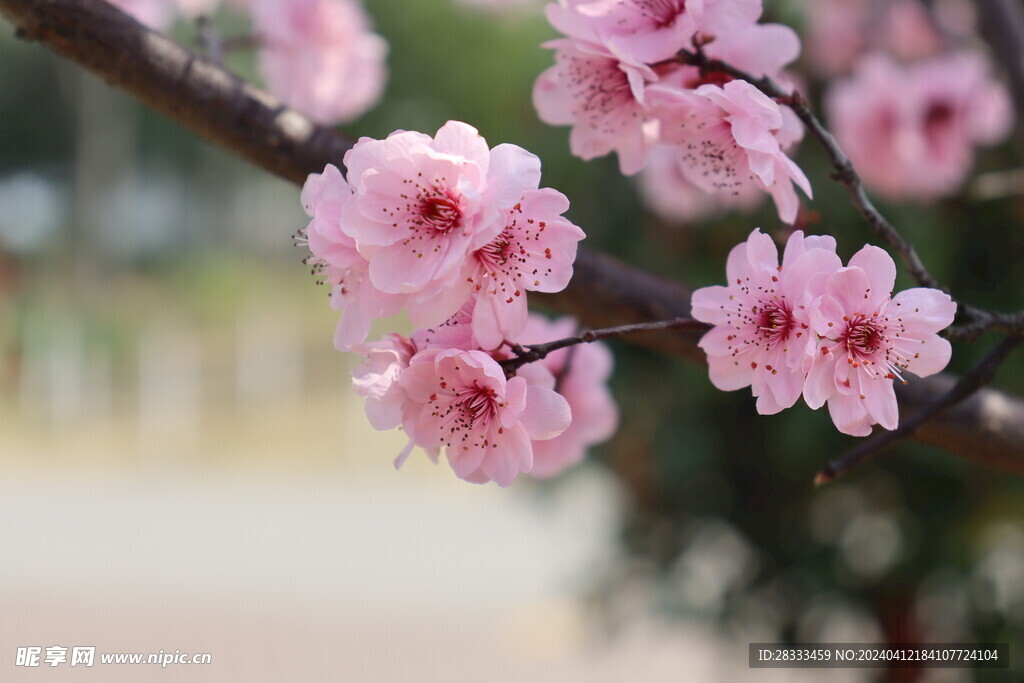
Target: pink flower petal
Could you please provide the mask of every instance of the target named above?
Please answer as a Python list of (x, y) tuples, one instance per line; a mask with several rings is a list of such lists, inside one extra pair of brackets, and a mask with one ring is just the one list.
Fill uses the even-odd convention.
[(838, 395), (828, 401), (829, 411), (835, 425), (840, 432), (853, 436), (869, 436), (872, 431), (870, 417), (861, 400), (856, 396), (844, 396)]
[(553, 438), (559, 435), (567, 429), (572, 419), (570, 407), (564, 397), (552, 390), (540, 386), (530, 385), (527, 389), (525, 409), (522, 414), (521, 422), (532, 440), (544, 440)]
[(894, 261), (884, 249), (871, 245), (867, 245), (851, 257), (849, 266), (863, 269), (867, 275), (870, 285), (870, 293), (867, 299), (860, 304), (864, 313), (874, 312), (884, 302), (888, 300), (892, 293), (895, 285), (896, 269)]

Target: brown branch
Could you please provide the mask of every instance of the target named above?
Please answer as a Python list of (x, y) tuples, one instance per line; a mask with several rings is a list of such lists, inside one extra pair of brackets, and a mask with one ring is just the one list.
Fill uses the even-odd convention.
[(646, 332), (670, 330), (695, 330), (705, 332), (711, 329), (711, 325), (689, 318), (684, 317), (658, 321), (637, 323), (587, 331), (573, 336), (545, 343), (522, 346), (515, 344), (510, 347), (516, 356), (499, 362), (508, 377), (514, 376), (516, 371), (524, 365), (542, 360), (555, 351), (581, 344), (616, 338), (620, 338)]
[(827, 483), (844, 474), (882, 449), (898, 440), (911, 435), (924, 424), (940, 416), (948, 409), (965, 400), (991, 382), (997, 370), (1024, 338), (1018, 335), (1008, 335), (988, 355), (955, 383), (953, 387), (909, 417), (901, 420), (898, 429), (877, 431), (842, 456), (831, 461), (816, 475), (815, 484)]
[[(36, 41), (87, 68), (198, 135), (233, 152), (272, 173), (299, 184), (312, 172), (320, 172), (327, 163), (340, 164), (350, 142), (333, 130), (317, 126), (298, 113), (282, 107), (277, 101), (163, 36), (148, 30), (115, 8), (97, 0), (0, 0), (0, 12), (13, 22), (20, 36)], [(685, 285), (638, 270), (610, 256), (580, 248), (574, 267), (575, 275), (565, 292), (536, 298), (540, 303), (576, 316), (585, 326), (600, 327), (690, 316), (690, 291)], [(949, 410), (942, 421), (925, 423), (913, 437), (986, 465), (1024, 473), (1024, 401), (993, 390), (985, 390)], [(629, 340), (701, 363), (705, 355), (695, 346), (700, 334), (693, 330), (667, 330), (639, 333)], [(900, 397), (903, 412), (911, 414), (955, 383), (955, 378), (945, 375), (915, 381)]]
[(133, 95), (136, 99), (202, 137), (275, 174), (295, 182), (303, 182), (311, 169), (321, 170), (328, 163), (340, 164), (350, 142), (330, 129), (317, 126), (306, 117), (285, 107), (274, 98), (190, 51), (160, 33), (148, 29), (107, 2), (92, 0), (0, 0), (0, 10), (16, 25), (18, 37), (40, 43), (102, 77), (106, 82)]

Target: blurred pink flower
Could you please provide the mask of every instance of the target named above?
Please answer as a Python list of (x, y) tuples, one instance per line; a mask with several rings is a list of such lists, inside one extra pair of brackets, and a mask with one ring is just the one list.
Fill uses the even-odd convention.
[(727, 285), (701, 288), (694, 292), (692, 299), (692, 317), (716, 326), (702, 337), (699, 346), (706, 351), (711, 382), (719, 389), (729, 391), (751, 386), (759, 414), (774, 414), (793, 405), (802, 393), (807, 372), (814, 357), (817, 339), (810, 329), (809, 306), (812, 301), (813, 282), (838, 269), (842, 264), (835, 252), (835, 240), (827, 236), (805, 236), (798, 230), (788, 240), (780, 266), (777, 249), (771, 238), (755, 229), (747, 240), (732, 249), (727, 260)]
[[(562, 434), (551, 439), (533, 442), (534, 465), (529, 475), (541, 479), (554, 477), (569, 467), (582, 461), (590, 447), (608, 440), (616, 432), (619, 416), (618, 409), (608, 385), (614, 362), (610, 349), (604, 343), (596, 342), (572, 347), (553, 352), (540, 362), (551, 374), (552, 387), (565, 398), (571, 411), (572, 421)], [(531, 315), (524, 331), (517, 341), (522, 344), (544, 343), (568, 337), (577, 333), (577, 322), (568, 316), (551, 321), (539, 315)]]
[(864, 59), (851, 78), (833, 86), (826, 98), (826, 105), (836, 137), (869, 187), (890, 198), (928, 200), (955, 193), (973, 167), (975, 145), (991, 145), (1005, 138), (1012, 126), (1013, 114), (1008, 93), (1000, 83), (992, 79), (988, 62), (981, 54), (964, 51), (902, 66), (879, 54)]
[(530, 472), (534, 461), (532, 441), (552, 438), (565, 431), (571, 419), (570, 409), (564, 398), (549, 388), (529, 383), (522, 377), (506, 379), (502, 368), (492, 357), (482, 351), (450, 349), (428, 349), (416, 354), (398, 379), (408, 398), (403, 425), (412, 442), (434, 455), (443, 447), (450, 466), (460, 478), (476, 483), (494, 481), (500, 486), (509, 486), (521, 472)]
[(883, 50), (903, 60), (918, 59), (935, 55), (943, 49), (945, 41), (937, 28), (937, 23), (923, 3), (917, 0), (806, 0), (807, 36), (809, 64), (824, 76), (833, 76), (849, 71), (861, 55), (872, 50)]
[(856, 436), (867, 436), (875, 423), (890, 431), (897, 427), (899, 416), (893, 381), (909, 372), (925, 378), (944, 369), (952, 355), (949, 342), (935, 334), (952, 323), (957, 307), (947, 294), (935, 289), (913, 288), (892, 296), (896, 272), (894, 261), (883, 249), (867, 245), (851, 258), (848, 267), (837, 270), (821, 282), (823, 290), (810, 315), (811, 330), (822, 337), (820, 349), (815, 355), (804, 390), (805, 401), (815, 409), (827, 402), (832, 419), (841, 432)]
[(821, 74), (830, 76), (847, 71), (868, 45), (867, 22), (870, 0), (805, 0), (806, 13), (806, 36), (808, 63)]
[(795, 182), (810, 198), (812, 189), (805, 175), (782, 150), (785, 119), (778, 105), (746, 81), (731, 81), (722, 86), (704, 85), (692, 92), (654, 85), (649, 90), (651, 113), (659, 120), (661, 141), (678, 149), (682, 174), (695, 185), (709, 192), (738, 193), (751, 183), (773, 195), (781, 221), (792, 223), (797, 217), (799, 202), (793, 186)]
[(319, 123), (328, 124), (353, 120), (375, 105), (382, 95), (386, 80), (387, 42), (373, 31), (370, 20), (359, 0), (251, 0), (246, 4), (253, 16), (254, 29), (261, 39), (260, 68), (270, 92), (288, 105), (308, 115)]
[(915, 60), (935, 55), (943, 49), (944, 42), (929, 11), (920, 0), (890, 0), (888, 11), (884, 21), (886, 29), (884, 33), (885, 46), (893, 55), (903, 60)]

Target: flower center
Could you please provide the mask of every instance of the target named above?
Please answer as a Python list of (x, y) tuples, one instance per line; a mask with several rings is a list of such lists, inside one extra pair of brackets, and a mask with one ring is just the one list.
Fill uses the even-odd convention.
[(495, 391), (491, 388), (481, 387), (475, 381), (473, 386), (464, 388), (459, 391), (456, 402), (460, 409), (463, 417), (468, 423), (467, 427), (478, 424), (482, 421), (496, 417), (498, 404)]
[(421, 196), (418, 213), (424, 224), (441, 233), (446, 233), (458, 225), (461, 218), (461, 211), (457, 201), (447, 193), (443, 192), (424, 197)]
[(787, 338), (794, 325), (794, 321), (790, 310), (785, 301), (776, 299), (763, 303), (756, 312), (756, 322), (758, 331), (767, 344), (768, 348), (772, 348), (781, 341)]
[[(494, 448), (498, 446), (489, 439), (488, 435), (498, 416), (498, 412), (505, 406), (493, 388), (481, 386), (477, 380), (471, 384), (456, 388), (453, 400), (440, 400), (437, 394), (431, 397), (434, 409), (433, 416), (442, 420), (438, 425), (441, 445), (450, 448), (455, 447), (465, 451), (471, 448)], [(442, 378), (440, 384), (442, 389), (446, 388), (446, 383)], [(501, 435), (503, 428), (498, 424), (497, 433)]]
[(925, 128), (930, 131), (946, 126), (952, 120), (954, 112), (952, 108), (948, 103), (942, 102), (936, 102), (931, 105), (926, 112), (925, 117)]
[(886, 327), (873, 318), (868, 318), (858, 313), (850, 322), (842, 340), (846, 342), (849, 353), (856, 360), (860, 361), (878, 352), (884, 346)]
[(508, 260), (510, 253), (512, 237), (511, 233), (506, 229), (501, 232), (494, 240), (483, 247), (476, 252), (477, 257), (486, 268), (493, 270), (503, 266)]
[(926, 109), (924, 125), (925, 137), (933, 153), (941, 154), (945, 141), (949, 139), (954, 124), (955, 112), (951, 105), (946, 102), (934, 102)]

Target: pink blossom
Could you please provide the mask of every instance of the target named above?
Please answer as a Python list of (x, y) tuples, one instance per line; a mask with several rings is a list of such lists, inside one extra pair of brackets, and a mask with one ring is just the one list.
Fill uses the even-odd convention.
[(431, 348), (454, 348), (466, 350), (480, 349), (480, 345), (473, 333), (472, 314), (476, 304), (475, 297), (470, 297), (455, 314), (441, 324), (428, 328), (421, 328), (412, 333), (411, 338), (417, 349), (421, 350)]
[(960, 52), (904, 66), (878, 55), (863, 60), (852, 78), (833, 86), (825, 104), (838, 141), (847, 152), (866, 184), (889, 198), (929, 200), (956, 192), (974, 165), (974, 145), (990, 145), (1002, 140), (1009, 133), (1013, 119), (1009, 96), (1004, 87), (992, 79), (987, 61), (978, 53)]
[(932, 7), (933, 16), (942, 33), (952, 38), (962, 40), (971, 40), (977, 38), (977, 15), (975, 3), (971, 0), (933, 0)]
[(718, 38), (727, 37), (731, 32), (753, 26), (762, 12), (761, 0), (620, 0), (564, 1), (560, 5), (550, 4), (545, 10), (550, 23), (558, 30), (572, 39), (604, 45), (614, 54), (639, 63), (653, 63), (672, 58), (679, 49), (692, 47), (694, 35), (700, 33)]
[(389, 334), (381, 341), (360, 345), (354, 345), (351, 350), (366, 356), (366, 360), (352, 372), (352, 385), (357, 394), (366, 399), (365, 412), (373, 428), (382, 431), (400, 426), (408, 399), (398, 381), (417, 349), (412, 341), (398, 334)]
[(519, 202), (506, 212), (505, 227), (492, 241), (474, 252), (468, 263), (464, 281), (476, 294), (472, 317), (472, 333), (482, 349), (495, 349), (507, 339), (514, 339), (521, 333), (527, 322), (526, 291), (557, 292), (566, 287), (572, 275), (578, 242), (585, 236), (582, 230), (561, 216), (569, 207), (569, 202), (561, 193), (549, 188), (526, 191)]
[(251, 0), (247, 3), (252, 15), (255, 30), (261, 39), (260, 67), (270, 92), (290, 106), (308, 115), (319, 123), (328, 124), (353, 120), (375, 105), (382, 95), (386, 79), (387, 42), (372, 31), (371, 22), (359, 0)]
[(351, 189), (335, 166), (328, 165), (322, 174), (311, 174), (303, 187), (301, 199), (304, 208), (312, 220), (300, 233), (312, 254), (305, 262), (322, 273), (325, 282), (331, 286), (330, 302), (333, 308), (343, 311), (335, 336), (335, 345), (340, 351), (366, 339), (372, 319), (394, 316), (405, 304), (406, 296), (383, 292), (372, 286), (367, 275), (369, 264), (357, 249), (355, 241), (340, 229), (342, 209), (352, 198)]
[(679, 89), (698, 87), (705, 80), (697, 68), (667, 62), (682, 48), (691, 48), (694, 34), (714, 35), (714, 40), (704, 48), (707, 54), (754, 73), (775, 76), (799, 54), (799, 39), (790, 27), (755, 24), (761, 12), (761, 0), (598, 0), (592, 1), (562, 0), (560, 5), (549, 5), (546, 12), (552, 25), (568, 37), (544, 45), (556, 49), (555, 65), (541, 74), (534, 87), (533, 100), (541, 120), (552, 125), (571, 125), (570, 146), (572, 153), (587, 161), (616, 151), (622, 173), (630, 176), (644, 167), (646, 150), (657, 141), (657, 129), (649, 115), (645, 92), (653, 84)]
[(807, 23), (806, 27), (809, 62), (817, 71), (827, 77), (847, 71), (868, 45), (867, 20), (871, 0), (806, 0)]
[(651, 131), (645, 128), (644, 88), (659, 79), (654, 71), (644, 64), (614, 55), (599, 45), (556, 39), (544, 45), (556, 49), (555, 64), (538, 77), (533, 90), (533, 102), (541, 120), (550, 125), (571, 125), (570, 148), (573, 154), (587, 161), (614, 152), (618, 154), (620, 171), (629, 176), (643, 168), (645, 148), (652, 142)]
[(746, 241), (733, 248), (727, 260), (727, 285), (706, 287), (695, 291), (692, 298), (693, 318), (715, 325), (698, 344), (707, 353), (711, 381), (717, 388), (729, 391), (751, 386), (759, 414), (773, 414), (793, 405), (801, 394), (808, 369), (814, 358), (817, 338), (810, 329), (809, 307), (812, 302), (812, 283), (839, 268), (841, 263), (835, 252), (835, 239), (825, 236), (805, 236), (798, 230), (789, 237), (780, 267), (777, 248), (771, 238), (755, 229)]
[(943, 49), (943, 39), (938, 32), (935, 21), (930, 15), (928, 10), (920, 0), (890, 0), (888, 13), (884, 20), (886, 29), (883, 34), (886, 46), (891, 53), (902, 60), (912, 60), (921, 59), (935, 55)]
[[(724, 30), (714, 33), (714, 40), (703, 46), (703, 52), (710, 58), (720, 60), (752, 75), (772, 77), (781, 85), (790, 89), (795, 85), (796, 75), (782, 71), (799, 56), (801, 49), (800, 39), (792, 28), (779, 24), (745, 24), (737, 23)], [(691, 90), (708, 83), (721, 85), (734, 79), (730, 75), (719, 72), (702, 73), (697, 67), (684, 65), (664, 65), (657, 69), (662, 83)], [(689, 44), (678, 46), (690, 48)]]
[(675, 223), (688, 223), (702, 220), (730, 210), (747, 211), (759, 205), (765, 195), (752, 183), (740, 188), (737, 194), (708, 193), (689, 181), (683, 172), (679, 162), (679, 151), (672, 146), (659, 145), (652, 148), (648, 155), (648, 164), (638, 177), (640, 193), (647, 208), (664, 220)]
[(430, 455), (443, 448), (450, 465), (460, 478), (476, 483), (494, 481), (500, 486), (509, 486), (521, 472), (530, 472), (534, 461), (532, 441), (554, 438), (567, 428), (571, 419), (570, 409), (564, 398), (548, 388), (529, 383), (522, 377), (506, 378), (500, 365), (489, 355), (481, 351), (450, 349), (427, 349), (415, 355), (398, 380), (410, 401), (402, 424), (413, 443), (426, 449)]
[(848, 267), (837, 270), (823, 281), (823, 292), (810, 312), (811, 329), (822, 338), (820, 349), (815, 355), (804, 390), (805, 401), (814, 409), (827, 402), (832, 419), (841, 432), (856, 436), (867, 436), (875, 423), (886, 429), (896, 429), (899, 417), (893, 379), (905, 380), (903, 376), (909, 372), (925, 378), (944, 369), (952, 355), (950, 343), (935, 334), (952, 323), (957, 306), (948, 295), (935, 289), (913, 288), (892, 296), (896, 272), (894, 261), (884, 250), (868, 245), (852, 257)]
[(374, 288), (384, 293), (408, 295), (407, 308), (415, 325), (427, 327), (441, 323), (457, 311), (469, 296), (461, 276), (470, 255), (494, 241), (506, 226), (504, 210), (516, 204), (527, 190), (536, 190), (541, 172), (538, 158), (517, 146), (505, 144), (489, 150), (485, 140), (470, 125), (450, 120), (433, 138), (417, 132), (395, 132), (384, 140), (361, 139), (344, 157), (353, 196), (343, 207), (340, 219), (341, 230), (357, 244), (358, 251), (368, 261), (368, 277)]
[[(565, 398), (571, 411), (572, 421), (562, 434), (551, 439), (533, 442), (534, 463), (530, 475), (542, 479), (556, 476), (569, 467), (582, 461), (590, 447), (608, 440), (616, 431), (618, 424), (618, 409), (607, 384), (614, 362), (610, 349), (605, 344), (598, 342), (568, 348), (554, 352), (538, 363), (550, 371), (552, 387)], [(522, 344), (545, 343), (577, 334), (577, 323), (573, 318), (565, 317), (550, 321), (539, 315), (531, 315), (526, 328), (517, 341)]]
[(648, 91), (653, 115), (659, 118), (661, 140), (676, 147), (679, 152), (682, 174), (693, 183), (708, 192), (738, 193), (750, 183), (769, 192), (775, 201), (781, 221), (793, 223), (800, 205), (792, 183), (796, 184), (810, 197), (810, 184), (803, 173), (782, 150), (782, 144), (788, 140), (780, 139), (785, 121), (778, 105), (746, 81), (732, 81), (720, 86), (708, 84), (690, 92), (655, 85)]
[(713, 39), (702, 48), (709, 57), (726, 61), (739, 69), (761, 75), (775, 76), (800, 54), (800, 39), (791, 28), (778, 24), (756, 24), (762, 10), (761, 0), (602, 0), (578, 2), (563, 0), (562, 5), (548, 5), (546, 13), (552, 26), (571, 39), (572, 43), (585, 49), (596, 49), (625, 63), (657, 65), (657, 74), (662, 78), (680, 68), (688, 75), (680, 81), (685, 87), (694, 88), (701, 84), (698, 69), (663, 63), (672, 60), (681, 48), (692, 49), (694, 36), (700, 34)]

